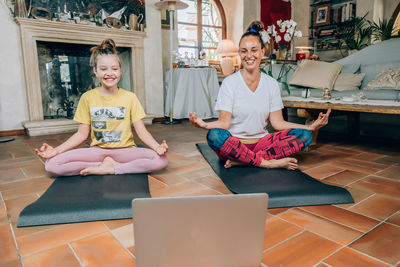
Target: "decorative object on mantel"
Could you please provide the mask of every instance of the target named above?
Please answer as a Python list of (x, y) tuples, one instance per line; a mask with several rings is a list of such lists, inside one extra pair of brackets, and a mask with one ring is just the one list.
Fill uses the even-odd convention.
[(122, 26), (122, 24), (120, 20), (116, 18), (112, 17), (107, 17), (105, 20), (105, 22), (107, 26), (107, 27), (120, 29)]
[(51, 20), (52, 16), (52, 15), (51, 11), (45, 8), (39, 7), (33, 7), (31, 13), (32, 17), (36, 19), (40, 19)]
[(135, 15), (137, 14), (133, 14), (129, 15), (129, 27), (130, 29), (136, 31), (141, 29), (137, 26), (142, 24), (140, 23), (142, 22), (144, 17), (143, 14)]
[[(168, 0), (162, 1), (162, 0), (156, 3), (155, 2), (155, 6), (160, 9), (166, 9), (169, 11), (170, 25), (170, 46), (169, 44), (170, 52), (170, 59), (169, 63), (170, 69), (172, 67), (173, 61), (173, 54), (175, 53), (173, 47), (173, 21), (175, 11), (179, 9), (184, 9), (188, 7), (188, 4), (185, 3), (178, 0)], [(169, 120), (170, 121), (165, 121), (165, 124), (173, 124), (180, 123), (180, 121), (174, 121), (173, 118), (173, 110), (172, 105), (170, 105)], [(172, 75), (172, 69), (169, 73), (170, 73), (170, 79), (171, 83), (173, 82)], [(169, 85), (172, 87), (173, 85), (174, 84)]]
[(14, 13), (15, 17), (28, 17), (28, 14), (25, 2), (25, 0), (15, 0), (14, 7)]

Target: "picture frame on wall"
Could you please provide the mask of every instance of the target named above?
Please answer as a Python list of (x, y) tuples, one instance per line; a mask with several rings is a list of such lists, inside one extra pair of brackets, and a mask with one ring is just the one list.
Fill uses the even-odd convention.
[(330, 4), (323, 4), (315, 7), (314, 16), (314, 24), (315, 26), (319, 26), (326, 25), (330, 23)]

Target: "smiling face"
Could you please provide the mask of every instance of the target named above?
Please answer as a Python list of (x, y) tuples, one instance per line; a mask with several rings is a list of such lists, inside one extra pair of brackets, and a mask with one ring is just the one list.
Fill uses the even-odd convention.
[(260, 39), (255, 36), (250, 36), (252, 35), (244, 37), (241, 41), (239, 45), (240, 45), (239, 52), (242, 64), (243, 64), (243, 68), (248, 71), (258, 70), (260, 63), (261, 60), (265, 52), (265, 48), (261, 48), (261, 45), (259, 40)]
[(97, 78), (98, 78), (104, 89), (114, 89), (118, 88), (118, 83), (121, 77), (121, 66), (119, 58), (117, 55), (98, 55), (96, 62), (96, 68), (94, 68), (94, 72)]

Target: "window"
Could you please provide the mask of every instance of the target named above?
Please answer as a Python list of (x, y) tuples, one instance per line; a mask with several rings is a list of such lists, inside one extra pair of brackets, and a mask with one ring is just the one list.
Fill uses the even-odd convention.
[(219, 0), (182, 0), (189, 5), (187, 9), (178, 10), (177, 15), (178, 39), (178, 51), (181, 56), (185, 56), (186, 53), (189, 57), (198, 57), (201, 50), (205, 50), (207, 59), (214, 59), (217, 46), (220, 40), (226, 39), (226, 21), (224, 12), (221, 4)]

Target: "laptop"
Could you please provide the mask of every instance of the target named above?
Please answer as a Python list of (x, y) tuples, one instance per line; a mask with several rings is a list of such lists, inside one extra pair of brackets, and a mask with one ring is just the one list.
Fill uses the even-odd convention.
[(136, 263), (138, 267), (156, 267), (170, 266), (177, 267), (184, 266), (196, 267), (215, 266), (222, 267), (244, 266), (248, 267), (259, 266), (261, 261), (268, 198), (268, 194), (240, 194), (238, 195), (200, 196), (186, 197), (152, 198), (141, 198), (132, 200)]

